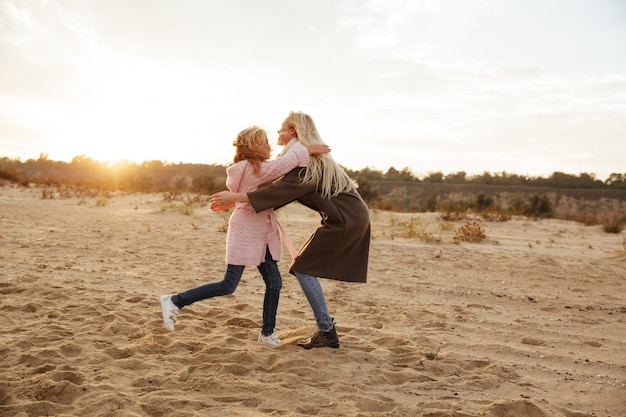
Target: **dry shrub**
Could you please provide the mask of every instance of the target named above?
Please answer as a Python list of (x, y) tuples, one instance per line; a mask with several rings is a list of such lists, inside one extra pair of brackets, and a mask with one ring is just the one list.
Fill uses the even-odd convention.
[(441, 236), (436, 236), (428, 230), (429, 223), (412, 217), (407, 221), (398, 220), (392, 216), (389, 224), (385, 224), (382, 228), (383, 231), (382, 236), (389, 236), (390, 239), (403, 238), (411, 239), (416, 238), (429, 243), (440, 243), (442, 240)]
[(411, 236), (406, 235), (409, 237), (416, 237), (425, 242), (432, 243), (441, 243), (441, 237), (436, 236), (426, 229), (429, 224), (420, 222), (414, 223), (413, 218), (408, 225), (409, 226), (407, 230), (411, 232)]
[(466, 220), (464, 225), (458, 228), (455, 232), (453, 239), (455, 244), (459, 244), (464, 241), (465, 242), (479, 242), (486, 238), (486, 234), (485, 233), (482, 225), (480, 222), (474, 221)]
[(588, 211), (586, 211), (581, 213), (576, 213), (576, 222), (581, 223), (587, 226), (591, 226), (599, 224), (597, 216), (594, 212)]
[(43, 188), (41, 191), (41, 199), (54, 199), (54, 190), (51, 190), (47, 188)]
[(439, 208), (441, 215), (441, 219), (445, 221), (455, 221), (462, 220), (466, 218), (466, 208), (459, 204), (455, 204), (448, 201), (445, 201)]
[(552, 207), (552, 203), (548, 195), (544, 194), (543, 195), (535, 194), (530, 197), (529, 201), (524, 210), (524, 214), (527, 216), (537, 218), (551, 218), (554, 212)]
[(623, 219), (621, 214), (619, 212), (615, 212), (611, 215), (605, 215), (602, 220), (603, 230), (608, 233), (621, 233), (624, 229)]
[(389, 200), (379, 199), (378, 199), (373, 203), (372, 208), (374, 209), (386, 211), (393, 211), (398, 212), (402, 211), (399, 206), (396, 205), (396, 204)]
[(480, 214), (482, 218), (486, 221), (497, 222), (503, 222), (511, 220), (512, 216), (511, 213), (501, 210), (492, 210), (494, 211), (487, 212), (483, 212)]
[(173, 211), (178, 212), (184, 215), (190, 215), (193, 213), (194, 209), (193, 205), (185, 204), (169, 203), (171, 204), (164, 205), (160, 207), (160, 212), (165, 212), (169, 210)]

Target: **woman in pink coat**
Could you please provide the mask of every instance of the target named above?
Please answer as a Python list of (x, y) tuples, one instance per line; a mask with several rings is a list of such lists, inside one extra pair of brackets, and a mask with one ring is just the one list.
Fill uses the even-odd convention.
[[(277, 310), (282, 281), (277, 264), (281, 254), (280, 228), (273, 209), (256, 212), (249, 203), (233, 203), (220, 209), (235, 207), (229, 221), (227, 238), (226, 255), (227, 269), (223, 280), (206, 284), (174, 295), (165, 295), (161, 297), (162, 312), (164, 323), (168, 330), (173, 331), (179, 310), (184, 307), (201, 300), (233, 293), (240, 282), (245, 266), (257, 266), (265, 282), (266, 286), (263, 308), (263, 322), (259, 341), (274, 347), (282, 343), (274, 331)], [(276, 179), (298, 166), (306, 166), (309, 161), (309, 155), (327, 153), (329, 149), (326, 145), (315, 145), (308, 148), (301, 147), (273, 161), (267, 161), (270, 155), (270, 148), (265, 131), (255, 125), (240, 132), (233, 144), (236, 148), (234, 164), (227, 169), (227, 188), (234, 192), (251, 192), (269, 184)]]

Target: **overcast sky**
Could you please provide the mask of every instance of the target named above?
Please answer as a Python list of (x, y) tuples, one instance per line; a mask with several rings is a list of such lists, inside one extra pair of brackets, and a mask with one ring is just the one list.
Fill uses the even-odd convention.
[(480, 174), (484, 172), (547, 176), (556, 171), (573, 174), (591, 173), (603, 181), (612, 173), (626, 173), (626, 0), (67, 0), (1, 0), (0, 5), (0, 155), (25, 160), (46, 153), (50, 159), (68, 161), (80, 154), (100, 161), (149, 160), (227, 164), (233, 159), (232, 141), (240, 130), (255, 124), (267, 129), (274, 144), (277, 130), (290, 110), (304, 111), (313, 117), (324, 140), (332, 147), (335, 158), (348, 169), (406, 167), (421, 176), (431, 172)]

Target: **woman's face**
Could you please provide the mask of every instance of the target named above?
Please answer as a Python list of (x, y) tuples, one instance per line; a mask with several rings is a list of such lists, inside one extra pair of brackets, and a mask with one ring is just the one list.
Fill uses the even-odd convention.
[(277, 141), (278, 145), (284, 146), (288, 144), (290, 140), (296, 137), (296, 132), (294, 128), (288, 126), (288, 122), (286, 119), (277, 133), (279, 135)]

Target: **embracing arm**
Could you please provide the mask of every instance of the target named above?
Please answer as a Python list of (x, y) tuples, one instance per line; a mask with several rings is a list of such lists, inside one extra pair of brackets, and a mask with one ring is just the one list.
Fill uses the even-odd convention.
[[(281, 180), (268, 187), (249, 193), (238, 193), (227, 191), (219, 192), (210, 196), (211, 201), (210, 208), (214, 211), (225, 210), (234, 207), (236, 202), (247, 202), (251, 203), (255, 211), (259, 212), (271, 208), (278, 208), (296, 200), (300, 196), (315, 190), (315, 185), (305, 185), (300, 183), (299, 176), (300, 168), (295, 168), (284, 176)], [(326, 145), (312, 145), (307, 148), (309, 155), (318, 155), (330, 152), (330, 148)]]
[(296, 147), (284, 156), (279, 157), (272, 161), (267, 161), (263, 163), (260, 170), (257, 175), (257, 181), (260, 183), (265, 183), (273, 181), (299, 166), (304, 168), (309, 162), (309, 155), (315, 156), (330, 152), (330, 148), (326, 145), (313, 145), (306, 147), (301, 145)]
[(246, 193), (236, 193), (228, 191), (223, 191), (217, 193), (210, 196), (211, 202), (210, 207), (212, 211), (217, 211), (229, 209), (235, 206), (236, 202), (250, 202)]
[(211, 209), (215, 211), (222, 210), (229, 208), (236, 202), (249, 202), (257, 213), (268, 209), (279, 208), (296, 200), (303, 195), (314, 192), (316, 188), (315, 184), (308, 185), (300, 183), (300, 170), (305, 168), (296, 168), (288, 173), (280, 180), (269, 186), (253, 192), (245, 193), (235, 193), (227, 191), (219, 192), (211, 196)]
[(306, 168), (296, 168), (288, 173), (278, 181), (267, 187), (251, 192), (247, 193), (248, 200), (257, 213), (258, 212), (269, 209), (276, 209), (286, 205), (309, 193), (314, 192), (316, 188), (315, 184), (302, 184), (300, 172)]

